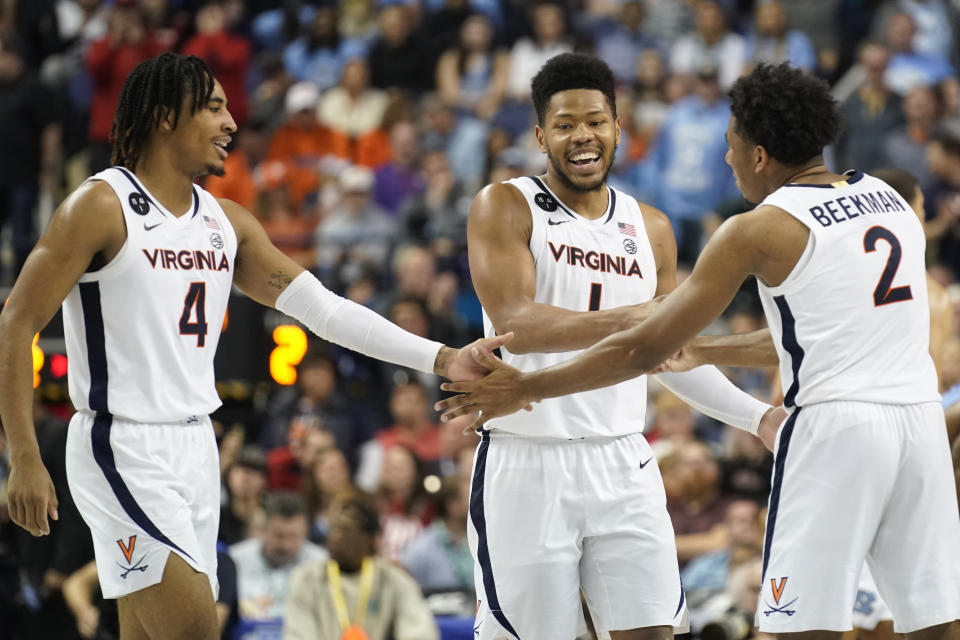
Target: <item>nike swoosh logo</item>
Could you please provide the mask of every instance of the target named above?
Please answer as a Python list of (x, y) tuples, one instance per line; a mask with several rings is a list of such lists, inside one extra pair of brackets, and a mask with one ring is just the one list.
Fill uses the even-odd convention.
[(646, 461), (639, 464), (639, 468), (641, 469), (645, 468), (650, 461), (654, 459), (654, 456), (649, 457)]
[(144, 222), (144, 230), (146, 231), (150, 231), (157, 227), (161, 225), (163, 223), (157, 223), (153, 225), (148, 225)]
[(569, 222), (569, 220), (566, 220), (556, 221), (552, 219), (548, 219), (548, 224), (551, 225), (558, 225), (563, 224)]

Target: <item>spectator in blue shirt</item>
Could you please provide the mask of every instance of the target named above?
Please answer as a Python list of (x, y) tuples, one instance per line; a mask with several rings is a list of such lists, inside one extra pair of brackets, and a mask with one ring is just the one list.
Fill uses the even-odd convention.
[(656, 206), (665, 212), (673, 223), (678, 245), (678, 261), (693, 265), (701, 247), (702, 220), (723, 200), (737, 193), (733, 176), (724, 159), (727, 149), (725, 137), (730, 115), (728, 101), (722, 97), (717, 78), (717, 68), (711, 65), (703, 65), (694, 81), (695, 91), (690, 96), (679, 101), (671, 107), (648, 161), (638, 169), (639, 185)]
[(354, 57), (365, 57), (366, 53), (364, 44), (359, 41), (341, 38), (337, 29), (337, 10), (333, 7), (319, 7), (316, 11), (308, 33), (287, 46), (283, 55), (284, 65), (288, 73), (298, 81), (309, 81), (318, 86), (321, 91), (336, 86), (340, 79), (342, 69), (346, 61)]
[(780, 0), (762, 0), (756, 5), (754, 29), (747, 40), (748, 58), (753, 64), (761, 62), (774, 63), (787, 62), (796, 67), (808, 71), (813, 71), (816, 67), (816, 54), (808, 36), (800, 30), (788, 28), (787, 14)]
[(885, 75), (887, 86), (893, 91), (903, 96), (916, 86), (931, 86), (946, 82), (957, 83), (952, 67), (946, 59), (919, 52), (914, 47), (913, 43), (916, 32), (916, 26), (909, 14), (902, 12), (892, 15), (887, 25), (886, 37), (892, 56)]
[(403, 564), (425, 593), (441, 591), (474, 591), (473, 562), (467, 543), (467, 519), (470, 491), (469, 484), (459, 477), (453, 476), (444, 479), (436, 496), (438, 517), (411, 542), (404, 552)]
[(595, 22), (591, 29), (596, 55), (607, 63), (613, 72), (618, 83), (629, 84), (634, 80), (638, 57), (645, 49), (654, 49), (665, 56), (667, 50), (658, 39), (646, 32), (644, 25), (644, 4), (638, 0), (628, 0), (620, 6), (619, 15), (606, 17)]

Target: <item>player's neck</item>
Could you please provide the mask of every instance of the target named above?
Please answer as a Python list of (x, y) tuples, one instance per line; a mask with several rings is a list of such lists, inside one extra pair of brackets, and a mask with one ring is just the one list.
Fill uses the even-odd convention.
[(159, 201), (162, 206), (175, 215), (179, 216), (188, 213), (193, 205), (193, 180), (191, 176), (183, 172), (162, 149), (149, 149), (143, 156), (137, 164), (134, 172), (150, 194)]
[(602, 217), (606, 212), (609, 205), (609, 193), (605, 182), (595, 189), (587, 191), (572, 188), (565, 184), (563, 180), (556, 177), (548, 170), (543, 179), (549, 188), (566, 206), (570, 207), (573, 211), (587, 219), (596, 219)]
[(843, 179), (840, 175), (829, 170), (824, 164), (821, 156), (818, 156), (798, 167), (784, 167), (775, 181), (780, 181), (778, 187), (787, 184), (830, 184)]

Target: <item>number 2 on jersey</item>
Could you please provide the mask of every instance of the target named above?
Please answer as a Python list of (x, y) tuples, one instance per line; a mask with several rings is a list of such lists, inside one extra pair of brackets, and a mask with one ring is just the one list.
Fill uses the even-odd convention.
[(909, 285), (890, 288), (902, 258), (902, 249), (899, 241), (895, 235), (885, 227), (879, 226), (873, 226), (865, 233), (863, 242), (865, 252), (870, 253), (875, 250), (878, 240), (885, 240), (891, 247), (887, 261), (873, 294), (875, 306), (879, 306), (912, 299), (912, 292)]
[[(205, 317), (205, 282), (191, 282), (186, 296), (184, 306), (179, 322), (180, 335), (197, 335), (197, 348), (205, 347), (205, 339), (208, 329)], [(191, 323), (191, 317), (196, 319)]]

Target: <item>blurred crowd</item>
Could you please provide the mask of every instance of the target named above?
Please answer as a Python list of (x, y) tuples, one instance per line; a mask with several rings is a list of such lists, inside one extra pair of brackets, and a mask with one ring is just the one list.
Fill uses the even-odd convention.
[[(829, 81), (843, 110), (844, 134), (826, 155), (832, 170), (906, 168), (918, 178), (928, 239), (928, 272), (947, 324), (934, 352), (946, 397), (960, 399), (960, 88), (960, 3), (956, 0), (597, 0), (530, 2), (515, 0), (112, 0), (0, 0), (0, 286), (10, 286), (58, 201), (88, 176), (109, 166), (111, 117), (127, 74), (140, 62), (168, 49), (200, 56), (214, 69), (238, 126), (223, 177), (203, 179), (205, 189), (251, 209), (278, 246), (340, 294), (374, 309), (410, 332), (458, 346), (480, 335), (482, 319), (466, 261), (466, 221), (472, 196), (486, 183), (544, 172), (546, 159), (536, 148), (529, 82), (544, 62), (561, 51), (590, 51), (608, 62), (619, 84), (617, 103), (622, 132), (610, 184), (667, 212), (677, 235), (681, 278), (723, 219), (748, 209), (724, 160), (729, 109), (725, 91), (757, 62), (787, 61)], [(222, 475), (220, 606), (225, 638), (340, 638), (336, 614), (315, 578), (331, 556), (342, 564), (371, 555), (384, 566), (390, 600), (377, 610), (385, 638), (459, 637), (442, 620), (471, 618), (475, 605), (473, 566), (466, 540), (471, 463), (476, 437), (459, 421), (440, 424), (431, 404), (440, 397), (439, 379), (361, 357), (323, 342), (311, 342), (292, 386), (276, 386), (216, 413)], [(695, 633), (734, 640), (751, 636), (772, 457), (756, 438), (701, 416), (653, 383), (647, 431), (661, 466)], [(34, 539), (8, 522), (0, 490), (0, 630), (9, 638), (115, 638), (115, 607), (99, 598), (89, 535), (71, 503), (62, 465), (68, 407), (36, 405), (40, 444), (60, 498), (60, 519), (48, 538)], [(745, 286), (713, 332), (749, 332), (764, 326), (755, 287)], [(775, 370), (727, 370), (738, 386), (775, 404), (781, 399)], [(9, 466), (0, 454), (0, 486)]]

